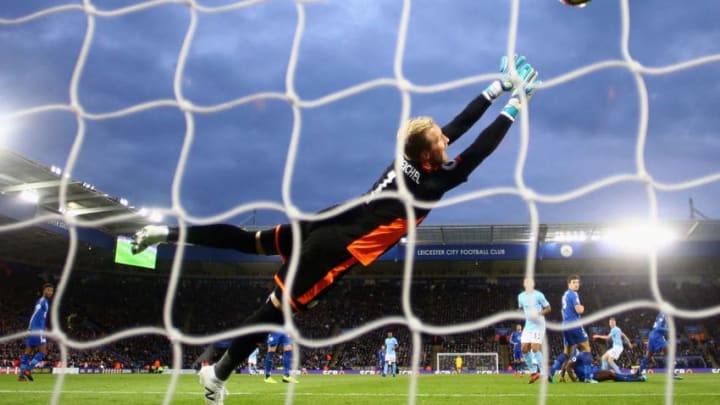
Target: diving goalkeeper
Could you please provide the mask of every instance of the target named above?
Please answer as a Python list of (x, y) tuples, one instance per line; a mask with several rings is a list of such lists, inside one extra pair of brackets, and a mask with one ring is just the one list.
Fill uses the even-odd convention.
[[(407, 208), (401, 200), (382, 195), (383, 191), (399, 191), (398, 176), (403, 176), (405, 186), (416, 202), (431, 203), (439, 201), (445, 193), (466, 181), (469, 175), (497, 148), (526, 102), (530, 99), (540, 84), (537, 73), (524, 57), (516, 57), (511, 60), (502, 57), (501, 64), (502, 77), (492, 83), (449, 123), (441, 128), (429, 117), (411, 118), (398, 130), (398, 141), (402, 142), (404, 155), (400, 158), (399, 173), (392, 162), (366, 194), (368, 200), (329, 219), (300, 222), (301, 240), (297, 273), (291, 290), (286, 289), (286, 278), (293, 246), (291, 225), (284, 224), (271, 229), (253, 232), (227, 224), (187, 227), (186, 243), (237, 250), (245, 253), (282, 256), (283, 263), (274, 277), (275, 288), (263, 305), (242, 322), (241, 326), (262, 323), (282, 325), (283, 319), (281, 300), (288, 299), (290, 307), (297, 312), (303, 311), (350, 269), (358, 264), (368, 266), (406, 235), (408, 228)], [(224, 384), (231, 374), (265, 336), (266, 332), (236, 337), (217, 364), (200, 369), (200, 380), (205, 389), (205, 404), (223, 404)], [(512, 94), (499, 116), (483, 130), (471, 144), (451, 161), (448, 157), (446, 148), (469, 130), (500, 95), (512, 90)], [(179, 238), (177, 228), (149, 225), (133, 235), (133, 250), (136, 254), (151, 245), (164, 242), (177, 243)], [(416, 225), (421, 223), (430, 212), (429, 208), (414, 206)], [(515, 67), (516, 75), (511, 74), (511, 67)]]

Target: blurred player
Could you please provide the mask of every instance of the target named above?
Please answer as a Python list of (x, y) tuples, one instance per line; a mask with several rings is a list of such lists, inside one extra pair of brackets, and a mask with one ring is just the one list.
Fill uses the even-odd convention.
[[(648, 336), (648, 340), (647, 349), (645, 355), (642, 359), (637, 373), (641, 374), (645, 372), (651, 359), (653, 359), (654, 354), (665, 354), (667, 345), (666, 335), (668, 331), (666, 315), (659, 311), (654, 322), (653, 327)], [(673, 372), (673, 378), (677, 380), (682, 380), (682, 377)], [(666, 364), (667, 370), (672, 370), (671, 366)]]
[[(500, 144), (522, 109), (540, 85), (537, 73), (524, 57), (504, 58), (500, 60), (502, 76), (494, 80), (449, 123), (441, 128), (431, 117), (418, 117), (407, 120), (397, 132), (397, 142), (393, 142), (393, 151), (399, 143), (402, 154), (393, 154), (393, 160), (384, 170), (373, 186), (364, 195), (364, 201), (342, 211), (327, 214), (327, 218), (283, 224), (271, 229), (252, 231), (228, 224), (184, 227), (183, 242), (218, 248), (232, 249), (251, 254), (280, 255), (284, 261), (274, 277), (275, 289), (261, 306), (238, 326), (261, 324), (284, 324), (283, 310), (284, 301), (296, 313), (310, 308), (353, 267), (370, 265), (407, 235), (409, 227), (419, 225), (446, 193), (467, 181), (470, 175)], [(223, 404), (223, 387), (232, 373), (254, 348), (260, 334), (237, 336), (222, 358), (212, 366), (202, 367), (199, 373), (206, 404)], [(471, 129), (496, 99), (509, 90), (513, 92), (499, 115), (453, 160), (447, 156), (448, 147)], [(150, 245), (163, 242), (177, 243), (180, 238), (180, 228), (163, 226), (146, 226), (134, 234), (132, 251), (137, 254)], [(286, 288), (290, 263), (298, 263), (292, 289)], [(405, 200), (394, 197), (399, 192), (409, 193), (415, 203), (410, 212)], [(295, 262), (290, 260), (294, 248), (298, 249)], [(301, 242), (299, 246), (294, 246), (295, 239)]]
[(463, 362), (463, 360), (461, 356), (459, 354), (455, 359), (455, 365), (456, 373), (458, 374), (462, 374)]
[(531, 374), (529, 382), (531, 384), (535, 382), (543, 374), (541, 346), (543, 338), (545, 334), (545, 315), (551, 311), (551, 307), (543, 293), (535, 289), (535, 284), (534, 280), (530, 278), (526, 278), (523, 283), (525, 290), (518, 295), (518, 307), (524, 312), (526, 320), (520, 339), (521, 343), (521, 350), (528, 370)]
[(377, 355), (378, 359), (379, 371), (384, 378), (385, 376), (385, 354), (386, 350), (385, 349), (385, 345), (383, 344), (378, 351)]
[(267, 353), (264, 361), (265, 383), (278, 383), (271, 375), (272, 369), (272, 363), (274, 356), (277, 351), (278, 347), (282, 348), (283, 375), (282, 382), (287, 383), (297, 383), (298, 381), (290, 375), (292, 359), (292, 353), (293, 347), (291, 339), (287, 334), (280, 332), (272, 332), (268, 334), (267, 341)]
[[(19, 381), (34, 380), (32, 373), (32, 369), (47, 356), (47, 337), (40, 333), (32, 336), (28, 336), (25, 341), (25, 350), (20, 362), (20, 368)], [(54, 293), (54, 288), (52, 284), (47, 283), (42, 286), (42, 295), (35, 304), (29, 323), (28, 329), (33, 332), (46, 331), (46, 325), (47, 315), (49, 311), (50, 300)]]
[(516, 331), (513, 331), (509, 339), (509, 343), (512, 347), (513, 357), (513, 364), (514, 376), (517, 377), (522, 371), (525, 360), (522, 352), (521, 337), (523, 329), (521, 324), (516, 324)]
[[(566, 364), (566, 371), (570, 378), (574, 382), (582, 382), (597, 383), (601, 381), (632, 382), (644, 382), (648, 379), (644, 376), (639, 374), (625, 374), (611, 370), (602, 370), (593, 364), (588, 365), (583, 362), (587, 359), (583, 356), (572, 356)], [(579, 352), (574, 353), (579, 355)], [(588, 369), (590, 370), (588, 375)]]
[(609, 365), (618, 375), (622, 372), (617, 365), (616, 361), (622, 353), (624, 349), (623, 340), (627, 343), (631, 350), (634, 346), (627, 336), (623, 333), (616, 323), (616, 319), (612, 316), (609, 320), (609, 324), (610, 330), (608, 335), (593, 335), (593, 339), (602, 339), (607, 341), (612, 340), (612, 345), (601, 357), (601, 370), (607, 370)]
[(589, 338), (583, 326), (567, 327), (564, 326), (581, 320), (581, 316), (584, 312), (584, 306), (581, 304), (578, 292), (580, 287), (580, 277), (577, 275), (570, 275), (567, 280), (568, 290), (563, 294), (561, 307), (562, 315), (564, 352), (555, 361), (549, 374), (549, 381), (552, 383), (554, 374), (570, 357), (575, 347), (579, 349), (578, 359), (581, 359), (580, 363), (587, 367), (585, 371), (584, 375), (589, 376), (585, 381), (590, 383), (594, 382), (591, 371), (592, 357)]
[(248, 356), (248, 370), (249, 374), (254, 375), (258, 373), (257, 364), (257, 357), (259, 353), (259, 347), (256, 347), (254, 351)]
[(393, 336), (392, 332), (389, 331), (385, 340), (384, 339), (385, 352), (384, 359), (385, 361), (383, 369), (383, 376), (388, 375), (386, 374), (391, 373), (394, 378), (397, 374), (397, 366), (396, 349), (399, 347), (397, 339)]

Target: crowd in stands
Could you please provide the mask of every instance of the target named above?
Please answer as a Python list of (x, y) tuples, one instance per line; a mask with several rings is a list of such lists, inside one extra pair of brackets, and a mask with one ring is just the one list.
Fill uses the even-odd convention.
[[(67, 367), (115, 367), (152, 370), (154, 364), (172, 365), (171, 345), (166, 335), (157, 332), (119, 339), (87, 349), (72, 349), (73, 342), (92, 342), (128, 329), (144, 327), (164, 328), (163, 314), (168, 286), (166, 277), (150, 272), (84, 272), (73, 273), (64, 292), (55, 296), (52, 305), (58, 307), (59, 329), (69, 338)], [(480, 278), (474, 279), (416, 279), (412, 285), (409, 311), (426, 325), (435, 327), (477, 323), (469, 332), (422, 335), (420, 368), (433, 367), (437, 352), (488, 352), (509, 353), (508, 336), (516, 323), (522, 323), (521, 312), (515, 318), (492, 324), (481, 323), (484, 318), (515, 308), (522, 283), (519, 278), (496, 279), (491, 283)], [(231, 330), (269, 293), (268, 280), (182, 278), (172, 298), (171, 326), (188, 336), (199, 337)], [(303, 339), (325, 339), (347, 333), (370, 322), (389, 316), (403, 316), (401, 278), (374, 280), (344, 279), (312, 309), (293, 318)], [(398, 365), (410, 367), (412, 351), (412, 337), (407, 325), (400, 323), (382, 327), (336, 345), (296, 344), (300, 351), (301, 367), (308, 369), (375, 368), (378, 363), (377, 353), (388, 330), (399, 340)], [(43, 281), (58, 282), (59, 274), (18, 265), (3, 264), (0, 269), (0, 339), (24, 330)], [(708, 318), (688, 319), (674, 318), (678, 340), (677, 354), (691, 363), (687, 367), (716, 367), (720, 358), (720, 315)], [(620, 280), (599, 275), (584, 278), (580, 294), (588, 314), (634, 299), (653, 299), (645, 277)], [(637, 365), (644, 351), (643, 344), (657, 311), (649, 307), (614, 314), (620, 327), (637, 345), (634, 349), (627, 348), (619, 361), (621, 368)], [(664, 298), (679, 308), (691, 310), (716, 306), (718, 286), (711, 283), (678, 284), (663, 280), (660, 287)], [(536, 287), (544, 292), (553, 307), (549, 320), (560, 321), (559, 299), (566, 288), (564, 277), (538, 278)], [(11, 366), (20, 358), (23, 348), (21, 338), (0, 342), (0, 366)], [(204, 347), (183, 344), (183, 368), (196, 367), (195, 361)], [(550, 354), (553, 358), (563, 348), (560, 332), (549, 330)], [(607, 319), (586, 325), (589, 334), (607, 334)], [(51, 338), (49, 361), (57, 363), (60, 359), (59, 343)], [(597, 359), (605, 349), (605, 341), (593, 341), (593, 351)]]

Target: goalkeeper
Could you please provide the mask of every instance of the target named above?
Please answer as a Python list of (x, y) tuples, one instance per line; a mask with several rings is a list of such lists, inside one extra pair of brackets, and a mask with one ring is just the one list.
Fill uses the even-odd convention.
[[(358, 264), (368, 266), (405, 236), (408, 228), (407, 208), (401, 199), (382, 196), (381, 192), (397, 192), (400, 188), (397, 177), (403, 175), (406, 188), (418, 202), (433, 203), (441, 199), (444, 194), (467, 180), (468, 176), (498, 147), (522, 108), (539, 86), (535, 69), (521, 56), (509, 60), (503, 56), (501, 63), (502, 78), (494, 81), (447, 125), (440, 127), (429, 116), (409, 119), (398, 132), (398, 142), (402, 142), (404, 154), (400, 159), (399, 173), (392, 162), (366, 194), (368, 200), (328, 219), (300, 222), (300, 247), (297, 274), (291, 290), (286, 289), (286, 278), (293, 246), (291, 225), (284, 224), (268, 230), (252, 232), (227, 224), (188, 227), (185, 241), (192, 244), (238, 250), (245, 253), (282, 256), (283, 263), (274, 277), (275, 288), (264, 304), (245, 320), (242, 325), (265, 323), (283, 325), (281, 300), (288, 299), (292, 309), (297, 312), (303, 311), (352, 267)], [(220, 360), (213, 366), (203, 367), (199, 373), (207, 404), (223, 404), (224, 383), (242, 361), (253, 351), (257, 342), (261, 341), (267, 333), (256, 333), (235, 338)], [(500, 95), (512, 90), (512, 95), (499, 115), (468, 147), (452, 160), (448, 159), (447, 148), (469, 130)], [(151, 225), (140, 230), (133, 237), (133, 252), (137, 253), (151, 245), (163, 242), (178, 243), (178, 229)], [(420, 224), (430, 212), (429, 208), (414, 206), (415, 224)], [(517, 74), (510, 74), (512, 66)]]

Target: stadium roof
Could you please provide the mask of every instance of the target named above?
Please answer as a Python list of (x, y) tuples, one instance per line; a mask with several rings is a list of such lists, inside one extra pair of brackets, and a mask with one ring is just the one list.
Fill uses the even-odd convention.
[[(63, 179), (61, 169), (42, 165), (6, 149), (0, 147), (0, 197), (34, 197), (36, 208), (35, 216), (50, 214), (60, 214), (60, 193)], [(101, 225), (94, 227), (99, 231), (112, 235), (128, 234), (151, 222), (139, 214), (138, 210), (123, 203), (119, 198), (111, 196), (85, 182), (67, 178), (66, 206), (76, 218), (85, 221), (101, 221)], [(0, 259), (34, 258), (43, 263), (47, 263), (52, 258), (64, 257), (68, 247), (68, 241), (65, 235), (55, 233), (38, 226), (32, 226), (0, 232)], [(6, 212), (0, 212), (0, 227), (9, 226), (27, 218), (14, 218)], [(121, 220), (114, 222), (102, 222), (116, 216), (124, 216)]]
[[(0, 148), (0, 195), (31, 193), (37, 197), (38, 214), (47, 213), (60, 213), (60, 194), (63, 178), (60, 168), (45, 166), (5, 149)], [(89, 183), (73, 179), (67, 179), (66, 204), (67, 209), (71, 210), (72, 215), (83, 220), (92, 221), (104, 220), (122, 215), (124, 217), (121, 221), (102, 223), (97, 229), (113, 235), (125, 234), (150, 223), (148, 219), (139, 214), (139, 210), (130, 206), (120, 198), (116, 197), (97, 189)], [(128, 215), (134, 216), (134, 218), (124, 218)]]

